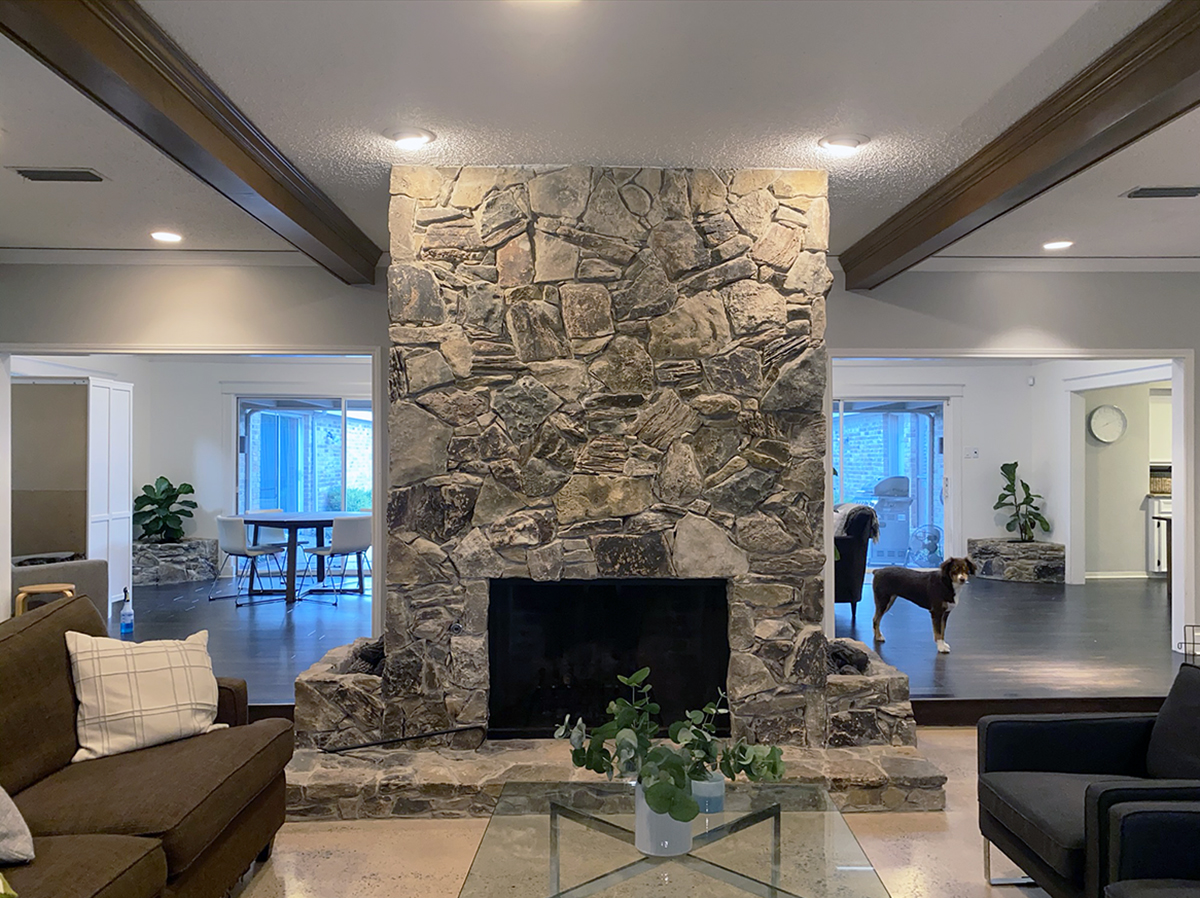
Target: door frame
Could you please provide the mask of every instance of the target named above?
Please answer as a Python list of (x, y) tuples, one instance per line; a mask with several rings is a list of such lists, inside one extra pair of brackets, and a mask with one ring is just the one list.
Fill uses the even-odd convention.
[(965, 550), (965, 538), (961, 536), (962, 508), (961, 484), (962, 470), (961, 445), (961, 404), (964, 388), (961, 384), (910, 385), (888, 383), (884, 384), (859, 384), (836, 396), (831, 396), (831, 409), (833, 402), (844, 402), (882, 400), (940, 400), (943, 404), (943, 471), (944, 549), (946, 556), (963, 554)]

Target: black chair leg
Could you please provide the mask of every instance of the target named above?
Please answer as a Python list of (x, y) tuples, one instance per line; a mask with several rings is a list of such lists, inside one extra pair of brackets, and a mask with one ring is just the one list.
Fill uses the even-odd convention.
[(857, 601), (851, 603), (852, 609), (851, 608), (852, 618), (852, 627), (856, 627), (856, 619)]
[(256, 857), (256, 861), (259, 863), (265, 863), (270, 859), (273, 849), (274, 838), (273, 836), (269, 842), (263, 847)]

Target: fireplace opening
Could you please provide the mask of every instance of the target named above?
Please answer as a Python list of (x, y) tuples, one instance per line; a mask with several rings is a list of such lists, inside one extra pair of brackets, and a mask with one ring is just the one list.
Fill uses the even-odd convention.
[[(490, 699), (488, 736), (493, 739), (550, 737), (565, 715), (583, 716), (590, 728), (605, 722), (608, 702), (628, 692), (615, 679), (648, 665), (651, 669), (652, 696), (660, 706), (659, 722), (670, 722), (716, 698), (726, 681), (729, 658), (726, 582), (720, 579), (670, 580), (567, 580), (544, 582), (522, 579), (494, 579), (490, 585), (489, 630)], [(722, 735), (728, 735), (729, 717), (717, 719)]]

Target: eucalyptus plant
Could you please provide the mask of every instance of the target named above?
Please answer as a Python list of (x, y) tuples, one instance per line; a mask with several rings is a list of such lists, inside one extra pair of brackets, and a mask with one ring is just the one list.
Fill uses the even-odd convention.
[(993, 508), (997, 510), (1004, 508), (1012, 508), (1010, 518), (1006, 524), (1006, 530), (1010, 532), (1019, 532), (1020, 541), (1028, 542), (1033, 540), (1035, 531), (1039, 525), (1044, 532), (1049, 532), (1051, 528), (1046, 518), (1041, 514), (1040, 507), (1036, 500), (1044, 498), (1041, 494), (1032, 493), (1028, 483), (1017, 477), (1018, 462), (1003, 463), (999, 468), (1006, 481)]
[(618, 681), (630, 689), (630, 699), (618, 698), (608, 704), (609, 721), (589, 731), (582, 717), (572, 726), (569, 713), (555, 732), (555, 737), (570, 739), (573, 765), (612, 777), (617, 774), (636, 775), (650, 809), (684, 823), (693, 820), (700, 810), (691, 793), (690, 780), (707, 780), (710, 771), (718, 769), (731, 780), (742, 772), (752, 780), (778, 780), (784, 774), (780, 748), (747, 744), (743, 739), (721, 750), (716, 738), (716, 717), (728, 713), (724, 694), (699, 710), (686, 711), (685, 719), (672, 723), (668, 729), (669, 741), (656, 741), (660, 728), (653, 718), (661, 708), (651, 699), (650, 670), (647, 666), (629, 676), (618, 676)]

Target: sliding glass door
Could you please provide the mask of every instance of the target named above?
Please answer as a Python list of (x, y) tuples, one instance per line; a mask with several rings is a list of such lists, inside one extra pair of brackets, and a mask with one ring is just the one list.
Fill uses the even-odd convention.
[(238, 431), (238, 512), (274, 509), (296, 512), (360, 511), (372, 508), (373, 421), (370, 401), (332, 397), (239, 397), (237, 403)]
[(868, 562), (871, 566), (902, 565), (913, 567), (937, 566), (943, 560), (945, 551), (944, 464), (944, 401), (927, 400), (834, 400), (831, 428), (835, 504), (858, 503), (874, 506), (880, 522), (880, 539), (870, 546)]

